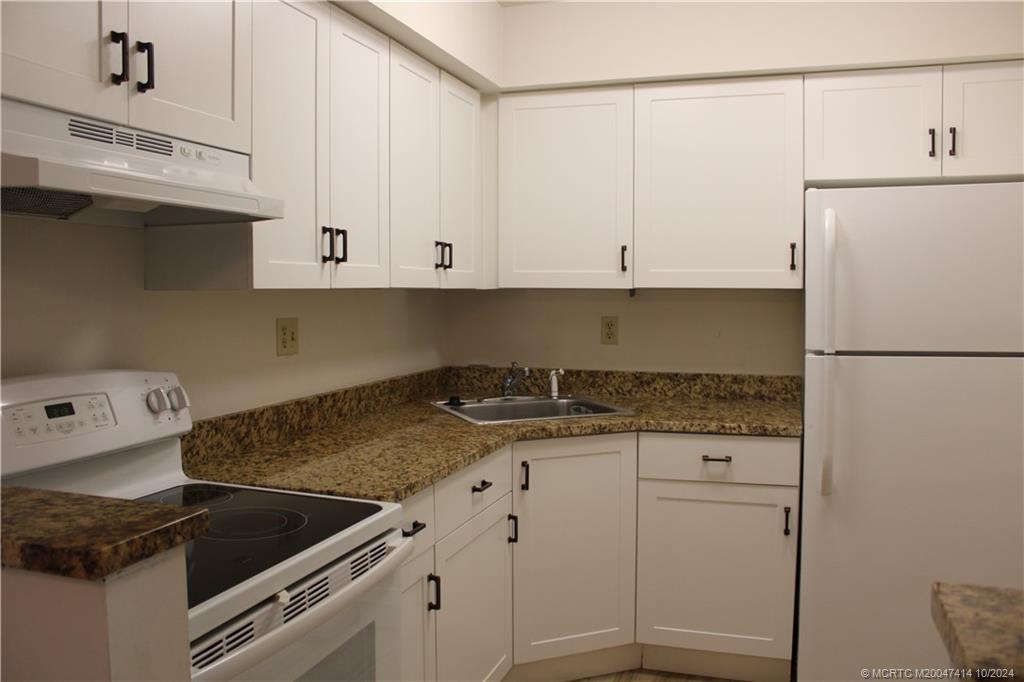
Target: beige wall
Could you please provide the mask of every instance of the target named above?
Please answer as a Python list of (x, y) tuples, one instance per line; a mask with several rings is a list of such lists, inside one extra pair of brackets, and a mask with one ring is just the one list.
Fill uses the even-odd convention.
[[(726, 373), (802, 374), (803, 312), (802, 291), (704, 290), (641, 290), (631, 299), (626, 291), (584, 290), (502, 290), (486, 292), (449, 292), (445, 303), (446, 317), (444, 356), (446, 364), (483, 364), (504, 365), (514, 360), (526, 365), (594, 369), (624, 369)], [(619, 346), (600, 345), (600, 316), (619, 316)]]
[(715, 3), (675, 2), (541, 2), (508, 6), (503, 9), (501, 73), (500, 85), (505, 89), (617, 81), (631, 81), (789, 71), (795, 72), (878, 65), (894, 65), (1020, 57), (1024, 49), (1024, 2), (901, 3), (897, 2)]
[[(175, 370), (192, 396), (194, 417), (204, 417), (226, 413), (395, 375), (440, 366), (441, 292), (397, 290), (355, 291), (155, 292), (143, 290), (143, 230), (130, 228), (98, 227), (7, 217), (2, 219), (2, 376), (44, 372), (116, 367)], [(276, 357), (274, 329), (276, 317), (299, 317), (300, 354), (292, 357)]]

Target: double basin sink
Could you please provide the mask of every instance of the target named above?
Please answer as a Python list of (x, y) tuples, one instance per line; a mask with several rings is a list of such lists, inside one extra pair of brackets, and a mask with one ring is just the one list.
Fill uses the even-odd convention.
[(561, 397), (557, 398), (524, 396), (485, 398), (462, 401), (454, 397), (446, 401), (440, 401), (432, 403), (439, 408), (474, 424), (492, 424), (527, 421), (631, 414), (631, 410), (585, 398)]

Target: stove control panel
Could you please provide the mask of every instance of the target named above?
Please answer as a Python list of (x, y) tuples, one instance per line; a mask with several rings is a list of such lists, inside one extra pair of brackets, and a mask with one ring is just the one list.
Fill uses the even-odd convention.
[(13, 434), (16, 443), (21, 444), (38, 443), (71, 437), (115, 426), (117, 422), (107, 395), (100, 393), (86, 395), (72, 396), (18, 405), (4, 411), (5, 430)]

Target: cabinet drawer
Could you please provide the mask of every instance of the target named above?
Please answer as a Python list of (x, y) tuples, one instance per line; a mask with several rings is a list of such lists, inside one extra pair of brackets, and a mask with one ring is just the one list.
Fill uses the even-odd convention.
[(799, 438), (645, 433), (641, 433), (639, 439), (639, 477), (649, 479), (683, 480), (797, 486), (799, 482), (800, 442)]
[[(435, 519), (435, 498), (434, 487), (431, 486), (402, 501), (403, 512), (402, 533), (414, 532), (414, 549), (407, 563), (427, 549), (433, 546), (437, 537)], [(426, 524), (421, 530), (416, 530), (420, 524)]]
[(477, 513), (483, 510), (511, 490), (511, 447), (507, 446), (462, 470), (446, 478), (435, 486), (436, 504), (436, 538), (440, 540)]

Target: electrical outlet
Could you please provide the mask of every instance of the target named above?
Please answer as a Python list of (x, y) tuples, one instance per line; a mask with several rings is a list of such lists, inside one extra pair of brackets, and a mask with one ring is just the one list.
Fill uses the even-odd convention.
[(601, 345), (618, 345), (619, 331), (618, 320), (618, 316), (603, 316), (601, 319)]
[(277, 318), (276, 323), (277, 356), (297, 355), (299, 351), (298, 318)]

